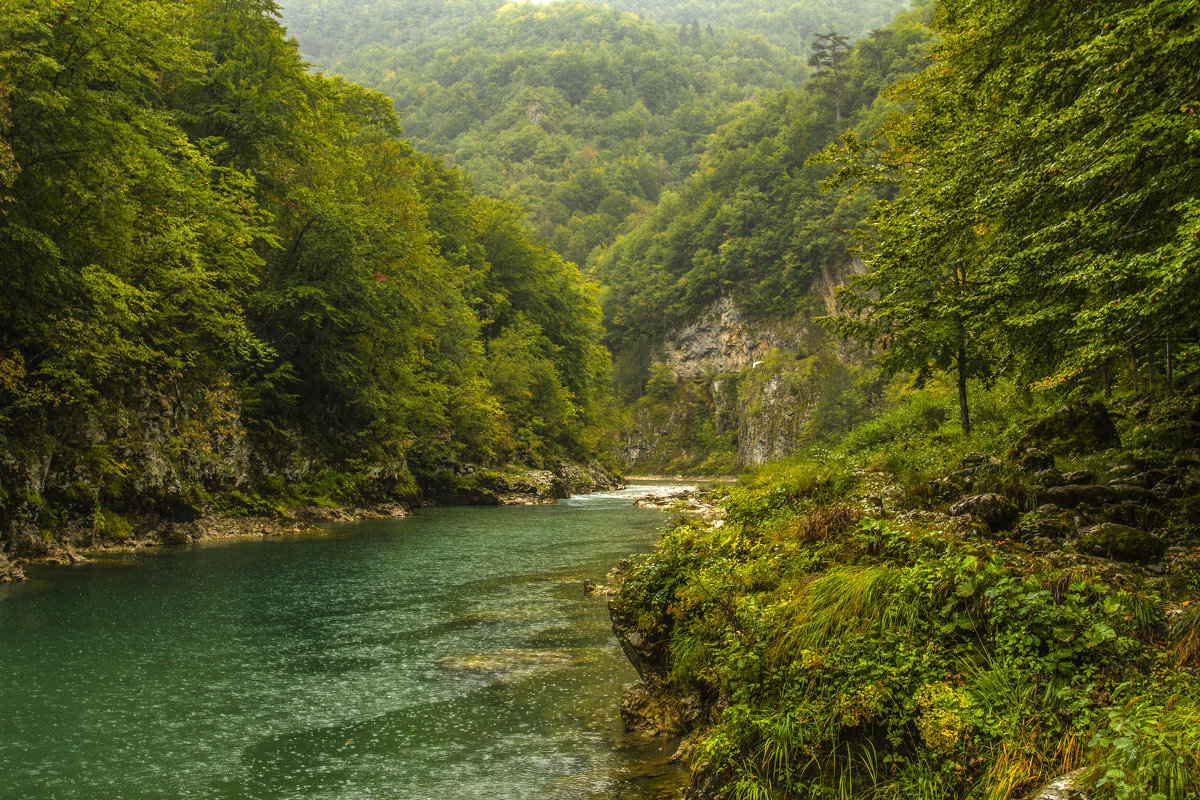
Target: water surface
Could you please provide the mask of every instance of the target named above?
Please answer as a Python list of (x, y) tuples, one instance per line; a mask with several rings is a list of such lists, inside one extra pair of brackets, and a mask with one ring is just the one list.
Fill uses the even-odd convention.
[(632, 507), (630, 493), (642, 489), (577, 497), (554, 506), (432, 509), (408, 519), (343, 524), (322, 535), (274, 537), (123, 555), (81, 567), (33, 569), (31, 582), (0, 590), (0, 798), (345, 798), (533, 798), (664, 798), (678, 779), (644, 763), (648, 754), (624, 748), (614, 710), (621, 688), (637, 678), (612, 639), (604, 601), (582, 596), (583, 579), (599, 581), (619, 558), (651, 549), (663, 514)]

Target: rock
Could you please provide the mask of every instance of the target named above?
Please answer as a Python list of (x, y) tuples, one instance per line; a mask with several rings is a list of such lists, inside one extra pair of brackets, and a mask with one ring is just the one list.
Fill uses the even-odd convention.
[(17, 564), (10, 561), (5, 553), (0, 552), (0, 583), (15, 582), (24, 581), (26, 577), (21, 567)]
[(983, 519), (973, 515), (963, 515), (950, 518), (940, 526), (942, 530), (946, 535), (964, 538), (984, 536), (991, 534), (991, 529)]
[(1166, 501), (1179, 499), (1186, 496), (1186, 489), (1182, 483), (1169, 479), (1161, 482), (1153, 487), (1152, 491), (1157, 498), (1161, 501)]
[(950, 511), (951, 515), (956, 517), (970, 515), (977, 517), (984, 521), (992, 531), (1008, 530), (1016, 522), (1020, 512), (1013, 502), (1002, 495), (990, 493), (966, 498), (951, 506)]
[(1061, 474), (1054, 467), (1036, 472), (1033, 476), (1036, 484), (1045, 487), (1061, 486), (1065, 483)]
[(1028, 446), (1013, 452), (1012, 457), (1013, 462), (1020, 468), (1029, 472), (1039, 472), (1045, 470), (1052, 470), (1055, 465), (1055, 460), (1053, 455), (1037, 447)]
[(971, 452), (964, 455), (961, 462), (964, 467), (970, 467), (988, 463), (992, 459), (987, 454), (978, 452)]
[(1072, 484), (1048, 488), (1038, 494), (1039, 499), (1044, 503), (1049, 503), (1065, 509), (1072, 509), (1081, 504), (1098, 507), (1115, 499), (1115, 494), (1111, 487), (1090, 484)]
[(665, 668), (665, 656), (667, 643), (665, 638), (657, 638), (652, 641), (647, 639), (638, 631), (624, 632), (615, 630), (622, 649), (626, 657), (644, 681), (655, 679)]
[(1101, 402), (1087, 402), (1063, 406), (1049, 416), (1030, 425), (1023, 436), (1015, 443), (1012, 452), (1019, 453), (1030, 448), (1038, 448), (1055, 455), (1096, 452), (1120, 444), (1118, 434), (1106, 407)]
[(1065, 484), (1074, 485), (1079, 485), (1094, 484), (1096, 478), (1095, 473), (1089, 470), (1080, 470), (1063, 473), (1062, 477)]
[(1158, 505), (1159, 497), (1147, 489), (1135, 485), (1118, 483), (1108, 485), (1117, 501), (1138, 503), (1144, 505)]
[(1138, 529), (1112, 522), (1105, 522), (1081, 530), (1074, 546), (1080, 552), (1126, 561), (1148, 561), (1156, 559), (1164, 553), (1166, 545), (1158, 536)]
[(693, 323), (681, 329), (669, 331), (662, 342), (664, 361), (676, 377), (692, 378), (714, 373), (740, 371), (761, 359), (773, 348), (788, 346), (789, 341), (777, 332), (756, 324), (742, 314), (732, 296), (726, 295), (718, 300)]
[(1152, 488), (1169, 477), (1173, 477), (1166, 469), (1150, 469), (1133, 475), (1128, 482), (1140, 487), (1147, 489)]
[(942, 500), (961, 495), (965, 487), (965, 481), (955, 476), (945, 476), (929, 481), (928, 486), (930, 497), (937, 500)]
[(639, 682), (628, 688), (621, 697), (619, 709), (621, 718), (626, 731), (640, 734), (650, 737), (678, 737), (685, 733), (680, 717), (678, 705), (670, 698), (670, 693), (656, 683), (650, 684)]
[(1124, 501), (1119, 503), (1107, 504), (1100, 509), (1105, 520), (1115, 522), (1132, 527), (1136, 527), (1145, 530), (1152, 530), (1162, 526), (1164, 519), (1162, 513), (1145, 505), (1130, 501)]
[(1027, 796), (1025, 800), (1088, 800), (1089, 796), (1085, 792), (1082, 786), (1082, 770), (1075, 770), (1050, 781)]
[(1109, 470), (1106, 475), (1108, 484), (1121, 483), (1128, 483), (1137, 472), (1137, 467), (1129, 464), (1121, 464)]
[(1063, 540), (1075, 534), (1077, 530), (1076, 522), (1073, 514), (1052, 505), (1045, 505), (1021, 520), (1018, 531), (1024, 539), (1032, 541), (1041, 538), (1053, 540)]

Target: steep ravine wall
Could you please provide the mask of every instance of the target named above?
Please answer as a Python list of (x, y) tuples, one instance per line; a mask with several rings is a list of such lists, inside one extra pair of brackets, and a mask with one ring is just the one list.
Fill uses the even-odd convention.
[(631, 474), (657, 473), (710, 474), (727, 473), (787, 456), (801, 443), (819, 433), (813, 411), (834, 401), (850, 380), (848, 366), (856, 361), (856, 354), (828, 336), (813, 317), (835, 311), (834, 290), (848, 273), (862, 270), (856, 261), (843, 272), (823, 274), (813, 284), (808, 307), (787, 320), (754, 320), (742, 312), (733, 296), (721, 297), (692, 324), (669, 333), (654, 354), (653, 377), (644, 396), (628, 411), (619, 435), (617, 455), (622, 467)]
[(241, 402), (226, 380), (215, 386), (199, 388), (186, 395), (149, 394), (96, 404), (96, 409), (63, 434), (29, 435), (30, 446), (0, 451), (0, 581), (21, 577), (11, 560), (76, 562), (84, 552), (186, 542), (234, 535), (279, 533), (330, 520), (402, 515), (406, 509), (419, 504), (475, 504), (498, 505), (550, 503), (574, 493), (618, 487), (621, 479), (599, 462), (582, 463), (565, 458), (553, 459), (535, 469), (526, 465), (457, 463), (415, 475), (401, 455), (356, 463), (351, 474), (296, 446), (290, 453), (277, 448), (270, 459), (255, 443), (243, 423)]

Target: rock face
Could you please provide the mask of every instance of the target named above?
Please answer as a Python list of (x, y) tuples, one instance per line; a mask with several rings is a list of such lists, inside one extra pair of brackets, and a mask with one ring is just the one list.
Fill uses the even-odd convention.
[(699, 377), (708, 374), (738, 372), (764, 357), (772, 348), (795, 347), (795, 340), (767, 327), (750, 323), (741, 313), (732, 297), (726, 295), (716, 302), (693, 324), (668, 334), (663, 342), (663, 360), (676, 376), (687, 378)]
[(694, 323), (667, 335), (656, 358), (660, 371), (664, 366), (676, 383), (674, 389), (641, 399), (621, 432), (620, 450), (623, 468), (632, 473), (726, 474), (790, 455), (809, 432), (815, 405), (850, 382), (843, 362), (810, 319), (802, 313), (787, 322), (760, 323), (743, 316), (732, 297), (723, 297)]

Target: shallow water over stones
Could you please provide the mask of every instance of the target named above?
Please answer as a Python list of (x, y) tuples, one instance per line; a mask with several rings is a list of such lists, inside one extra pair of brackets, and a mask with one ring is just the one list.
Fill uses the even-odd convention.
[(79, 568), (36, 568), (27, 584), (0, 588), (0, 705), (7, 719), (0, 729), (0, 798), (72, 798), (409, 798), (654, 799), (676, 797), (680, 774), (646, 753), (626, 748), (615, 712), (621, 688), (636, 678), (611, 636), (603, 600), (583, 597), (583, 580), (601, 580), (616, 560), (650, 548), (664, 519), (660, 512), (632, 507), (638, 489), (573, 498), (554, 506), (432, 509), (406, 519), (343, 524), (320, 536), (290, 536), (121, 555)]

